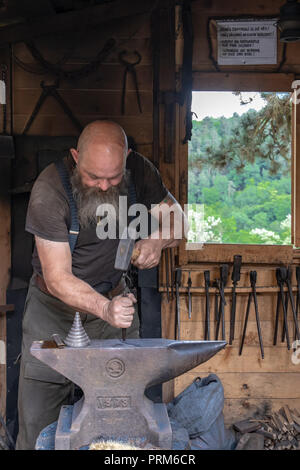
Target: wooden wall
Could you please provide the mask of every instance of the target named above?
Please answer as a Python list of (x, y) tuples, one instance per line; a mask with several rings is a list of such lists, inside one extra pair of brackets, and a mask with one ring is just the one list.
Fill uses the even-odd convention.
[[(68, 33), (52, 34), (43, 35), (34, 40), (36, 47), (47, 61), (56, 64), (72, 50), (71, 57), (62, 65), (65, 71), (74, 71), (94, 61), (108, 39), (114, 37), (115, 47), (96, 71), (88, 75), (72, 80), (60, 79), (58, 91), (82, 126), (96, 119), (110, 119), (119, 123), (134, 140), (138, 151), (151, 159), (153, 139), (152, 132), (152, 72), (151, 7), (149, 12), (135, 16), (100, 24), (97, 28), (89, 28), (85, 23), (84, 14), (81, 27), (72, 32), (69, 24)], [(41, 81), (48, 85), (55, 83), (55, 77), (50, 74), (29, 73), (28, 69), (36, 71), (41, 70), (23, 41), (13, 45), (13, 53), (17, 60), (12, 61), (13, 105), (12, 127), (14, 135), (18, 136), (23, 133), (26, 124), (42, 92)], [(36, 154), (29, 155), (27, 146), (17, 162), (20, 166), (11, 177), (10, 172), (11, 162), (0, 161), (0, 249), (1, 259), (0, 282), (0, 305), (6, 304), (6, 291), (10, 278), (10, 203), (9, 190), (12, 185), (18, 187), (36, 176)], [(79, 132), (54, 98), (49, 96), (44, 102), (27, 135), (32, 136), (78, 136)], [(124, 72), (125, 68), (119, 61), (119, 53), (125, 49), (128, 53), (126, 57), (129, 61), (136, 61), (135, 50), (141, 54), (141, 61), (136, 67), (137, 78), (141, 100), (142, 113), (139, 112), (133, 78), (129, 73), (127, 79), (125, 114), (121, 114), (121, 101)], [(0, 413), (5, 416), (6, 392), (6, 365), (5, 360), (6, 338), (6, 315), (0, 312)], [(2, 49), (1, 61), (10, 68), (9, 47)], [(8, 103), (7, 115), (8, 121), (7, 130), (10, 131), (10, 104)], [(0, 119), (2, 126), (2, 113)]]
[[(0, 164), (0, 237), (0, 255), (1, 259), (0, 282), (0, 305), (6, 305), (6, 289), (8, 285), (10, 276), (10, 266), (11, 262), (10, 257), (10, 199), (8, 195), (8, 191), (11, 172), (11, 165), (10, 160), (5, 159), (1, 159)], [(2, 310), (0, 307), (0, 413), (2, 414), (5, 409), (6, 399), (6, 313), (5, 306)]]
[[(11, 204), (9, 191), (11, 176), (11, 164), (12, 160), (8, 158), (1, 158), (0, 161), (0, 257), (1, 261), (0, 276), (0, 307), (0, 333), (0, 413), (4, 415), (6, 400), (6, 290), (8, 286), (10, 278), (11, 258)], [(7, 65), (7, 87), (6, 92), (7, 106), (8, 110), (10, 106), (9, 69), (9, 53), (8, 49), (1, 49), (0, 55), (1, 71), (2, 65)], [(1, 106), (1, 117), (0, 121), (2, 127), (3, 123), (3, 106)], [(9, 114), (8, 117), (7, 130), (9, 133), (10, 125)], [(1, 144), (1, 135), (0, 137), (0, 146)], [(2, 133), (3, 126), (1, 132)]]
[[(268, 247), (232, 245), (218, 245), (199, 247), (195, 250), (186, 250), (183, 243), (179, 250), (179, 264), (183, 270), (182, 287), (180, 291), (181, 340), (197, 340), (204, 339), (205, 296), (204, 291), (204, 270), (209, 268), (212, 280), (219, 277), (220, 263), (228, 263), (231, 269), (234, 254), (243, 254), (243, 262), (240, 289), (237, 299), (236, 333), (234, 341), (212, 359), (164, 386), (164, 400), (168, 401), (182, 391), (196, 377), (216, 373), (222, 381), (225, 394), (225, 419), (228, 424), (250, 415), (267, 405), (277, 411), (284, 403), (300, 409), (300, 365), (295, 365), (292, 361), (292, 350), (287, 350), (286, 343), (281, 343), (281, 326), (276, 347), (273, 342), (277, 295), (277, 286), (275, 272), (277, 266), (290, 264), (294, 272), (298, 262), (297, 253), (291, 247)], [(230, 90), (259, 90), (272, 91), (278, 85), (278, 90), (289, 90), (296, 73), (300, 73), (300, 43), (289, 44), (286, 51), (286, 61), (279, 73), (277, 69), (282, 57), (283, 45), (278, 41), (278, 65), (269, 66), (220, 66), (218, 71), (209, 56), (209, 46), (207, 36), (207, 27), (209, 18), (224, 17), (236, 17), (240, 15), (277, 16), (283, 1), (243, 2), (232, 0), (226, 2), (197, 0), (192, 3), (192, 12), (194, 39), (193, 70), (193, 89), (221, 91)], [(257, 270), (258, 274), (257, 284), (259, 288), (258, 301), (265, 352), (265, 358), (261, 359), (255, 320), (255, 313), (252, 305), (243, 354), (239, 355), (242, 327), (245, 316), (248, 293), (244, 291), (250, 287), (249, 274), (250, 270)], [(185, 111), (181, 109), (178, 121), (181, 136), (177, 139), (178, 155), (174, 164), (168, 166), (168, 175), (184, 183), (178, 185), (176, 195), (182, 204), (187, 203), (187, 186), (188, 174), (187, 161), (188, 147), (182, 144)], [(164, 338), (174, 338), (174, 328), (176, 301), (167, 301), (165, 269), (162, 262), (161, 277), (161, 289), (163, 293), (162, 314)], [(226, 340), (229, 340), (229, 319), (231, 304), (231, 284), (230, 271), (226, 301)], [(192, 319), (188, 318), (187, 282), (188, 270), (192, 273)], [(211, 289), (211, 338), (215, 339), (214, 306), (214, 289)], [(216, 60), (215, 30), (211, 26), (212, 54)], [(294, 338), (294, 331), (292, 325), (292, 311), (288, 312), (290, 337)], [(294, 289), (297, 281), (293, 277)]]
[[(95, 74), (72, 81), (61, 79), (58, 90), (82, 125), (99, 118), (112, 119), (120, 123), (128, 134), (134, 138), (139, 152), (153, 159), (153, 44), (151, 40), (151, 18), (149, 13), (104, 24), (96, 30), (89, 30), (83, 23), (82, 30), (75, 33), (48, 35), (36, 39), (35, 44), (47, 60), (57, 64), (72, 49), (72, 56), (63, 66), (70, 71), (78, 68), (94, 59), (109, 37), (116, 38), (116, 47)], [(241, 416), (251, 415), (255, 409), (266, 401), (276, 408), (285, 402), (300, 409), (299, 376), (299, 367), (292, 364), (290, 351), (280, 342), (272, 347), (276, 294), (260, 292), (259, 299), (263, 334), (265, 341), (265, 360), (260, 359), (252, 309), (245, 348), (242, 356), (238, 355), (240, 333), (245, 311), (246, 295), (238, 296), (236, 338), (233, 345), (229, 346), (206, 364), (186, 374), (165, 387), (165, 401), (177, 394), (197, 376), (215, 372), (222, 380), (225, 391), (225, 419), (229, 422)], [(222, 67), (218, 73), (210, 58), (206, 32), (208, 17), (248, 15), (276, 15), (283, 2), (278, 0), (267, 0), (250, 2), (210, 0), (197, 0), (192, 2), (194, 37), (193, 77), (195, 86), (211, 90), (214, 83), (227, 89), (240, 87), (237, 72), (249, 71), (249, 78), (255, 76), (259, 84), (272, 78), (264, 72), (276, 72), (277, 66), (266, 66), (241, 68), (235, 67)], [(187, 203), (187, 145), (181, 144), (185, 132), (185, 115), (183, 107), (175, 106), (175, 125), (174, 161), (168, 164), (164, 158), (164, 105), (159, 106), (160, 121), (159, 156), (158, 166), (167, 185), (182, 204)], [(15, 134), (21, 134), (41, 92), (40, 82), (53, 83), (54, 77), (29, 73), (14, 62), (13, 69), (13, 125)], [(161, 29), (160, 66), (160, 91), (171, 90), (178, 86), (182, 56), (182, 32), (179, 19), (176, 26), (176, 40), (174, 49), (167, 42), (172, 35), (171, 29), (164, 37)], [(33, 135), (77, 135), (78, 131), (53, 98), (48, 97), (28, 134)], [(182, 245), (179, 251), (179, 262), (185, 270), (193, 269), (193, 287), (203, 288), (203, 270), (208, 266), (217, 275), (220, 262), (224, 261), (222, 247), (211, 255), (212, 259), (202, 258), (202, 250), (189, 254)], [(180, 296), (181, 318), (181, 338), (186, 340), (203, 339), (204, 295), (194, 292), (192, 319), (187, 318), (186, 295), (183, 291)], [(136, 50), (143, 56), (140, 64), (136, 67), (143, 112), (139, 113), (132, 79), (128, 76), (125, 114), (121, 115), (121, 97), (124, 68), (119, 62), (118, 53), (124, 49), (132, 52)], [(249, 268), (259, 270), (258, 285), (276, 288), (274, 273), (275, 265), (270, 262), (261, 265), (259, 249), (255, 255), (257, 259), (243, 266), (243, 284), (249, 286)], [(289, 80), (300, 71), (300, 47), (297, 43), (288, 45), (286, 62), (281, 71), (283, 78)], [(164, 337), (172, 338), (174, 330), (175, 302), (168, 302), (163, 293), (162, 316)], [(24, 43), (18, 43), (12, 48), (15, 56), (29, 67), (36, 69), (37, 65)], [(4, 248), (8, 242), (9, 220), (9, 207), (6, 200), (3, 211), (0, 203), (1, 226), (5, 236), (0, 249), (9, 254), (9, 247)], [(3, 281), (0, 285), (0, 294), (5, 292), (9, 263), (7, 259)], [(296, 263), (291, 249), (283, 260)], [(228, 333), (228, 317), (230, 306), (230, 294), (226, 311), (226, 329)], [(278, 64), (281, 60), (282, 46), (279, 42)], [(170, 59), (170, 51), (177, 57), (174, 65)], [(1, 400), (0, 409), (4, 410), (4, 399), (0, 389)], [(212, 41), (214, 46), (214, 33), (212, 29)], [(0, 322), (1, 332), (5, 330)], [(0, 386), (4, 383), (1, 375)], [(186, 286), (186, 276), (182, 283)], [(218, 251), (219, 259), (214, 256)], [(0, 363), (0, 374), (3, 367)]]
[[(128, 135), (132, 136), (135, 140), (141, 153), (151, 157), (152, 137), (152, 52), (150, 36), (150, 18), (148, 14), (133, 20), (128, 19), (121, 21), (117, 21), (108, 27), (102, 26), (99, 31), (86, 31), (81, 35), (77, 33), (42, 37), (34, 42), (46, 60), (56, 64), (71, 49), (73, 53), (64, 66), (64, 70), (76, 70), (94, 60), (103, 47), (106, 41), (111, 37), (115, 39), (116, 45), (103, 64), (99, 66), (97, 72), (84, 77), (73, 80), (60, 79), (58, 92), (83, 126), (96, 119), (113, 119), (123, 126)], [(40, 83), (43, 79), (47, 85), (55, 82), (55, 76), (31, 74), (22, 69), (18, 63), (14, 62), (14, 134), (22, 134), (26, 123), (30, 116), (41, 93)], [(77, 135), (78, 131), (53, 97), (48, 97), (44, 103), (27, 135)], [(142, 55), (141, 61), (136, 67), (137, 77), (141, 98), (142, 114), (139, 113), (132, 76), (128, 74), (125, 107), (125, 114), (121, 115), (121, 93), (125, 67), (119, 62), (118, 53), (124, 50), (128, 51), (128, 60), (132, 61), (137, 58), (132, 54), (135, 49)], [(26, 68), (38, 68), (35, 61), (24, 43), (19, 43), (14, 46), (14, 53), (16, 57), (26, 64)]]
[[(224, 410), (226, 422), (231, 423), (245, 417), (252, 416), (257, 409), (262, 409), (266, 404), (278, 410), (284, 404), (290, 405), (294, 408), (299, 408), (300, 365), (295, 365), (292, 360), (293, 349), (287, 350), (286, 342), (281, 343), (282, 321), (282, 311), (280, 317), (277, 344), (273, 345), (276, 306), (277, 300), (275, 266), (262, 266), (246, 264), (242, 266), (240, 283), (238, 283), (235, 331), (235, 338), (232, 345), (227, 344), (226, 348), (204, 364), (176, 379), (165, 388), (165, 400), (169, 401), (172, 396), (176, 396), (198, 376), (203, 377), (215, 372), (219, 376), (224, 386), (225, 400), (225, 406)], [(204, 338), (205, 314), (204, 269), (210, 270), (211, 280), (217, 279), (219, 275), (219, 264), (214, 264), (203, 263), (195, 265), (189, 264), (183, 267), (182, 286), (180, 290), (180, 340), (200, 340)], [(257, 293), (264, 352), (264, 359), (262, 359), (259, 344), (253, 301), (250, 310), (248, 326), (242, 355), (239, 354), (249, 292), (249, 271), (257, 270)], [(163, 321), (165, 338), (174, 338), (176, 299), (168, 301), (164, 288), (163, 299)], [(232, 297), (232, 286), (230, 272), (225, 297), (226, 301), (225, 312), (225, 340), (229, 342), (230, 316)], [(210, 288), (210, 339), (215, 340), (216, 325), (214, 309), (215, 295), (216, 288)], [(192, 274), (192, 308), (191, 319), (188, 318), (188, 299), (187, 290), (188, 270)], [(291, 344), (294, 339), (294, 328), (290, 306), (288, 312), (288, 325)], [(293, 275), (293, 285), (296, 286), (296, 279)], [(221, 339), (221, 328), (218, 338)]]

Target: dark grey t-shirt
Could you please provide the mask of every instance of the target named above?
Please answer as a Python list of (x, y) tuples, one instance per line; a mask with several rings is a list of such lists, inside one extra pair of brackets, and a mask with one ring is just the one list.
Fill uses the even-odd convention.
[[(46, 240), (60, 242), (68, 242), (68, 231), (70, 224), (70, 212), (68, 200), (55, 165), (51, 164), (42, 171), (35, 183), (32, 190), (28, 208), (25, 230)], [(114, 269), (115, 258), (119, 240), (100, 240), (96, 233), (96, 225), (92, 225), (88, 228), (80, 230), (76, 245), (72, 257), (72, 271), (75, 276), (85, 281), (94, 287), (103, 282), (110, 282), (113, 288), (120, 278), (120, 272)], [(153, 164), (143, 156), (135, 152), (131, 152), (127, 158), (126, 168), (130, 170), (132, 179), (135, 184), (137, 203), (144, 204), (149, 210), (152, 204), (158, 204), (165, 198), (168, 192), (162, 181), (159, 173)], [(33, 252), (32, 263), (34, 271), (42, 274), (40, 261), (35, 247)], [(71, 169), (71, 162), (69, 158), (67, 166)]]

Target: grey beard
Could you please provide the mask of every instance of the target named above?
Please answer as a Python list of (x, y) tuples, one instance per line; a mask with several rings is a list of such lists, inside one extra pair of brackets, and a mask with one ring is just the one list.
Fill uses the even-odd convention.
[(76, 203), (78, 214), (78, 218), (81, 228), (86, 228), (98, 223), (96, 212), (99, 205), (104, 204), (109, 204), (114, 207), (117, 221), (119, 217), (119, 197), (128, 195), (129, 175), (129, 171), (125, 170), (124, 176), (119, 184), (115, 186), (111, 186), (107, 191), (103, 191), (99, 188), (93, 187), (88, 187), (82, 184), (82, 180), (77, 167), (75, 167), (70, 179), (72, 188), (73, 196)]

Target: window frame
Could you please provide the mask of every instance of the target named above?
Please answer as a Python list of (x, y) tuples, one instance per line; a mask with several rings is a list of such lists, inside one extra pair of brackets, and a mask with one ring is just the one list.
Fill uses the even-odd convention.
[[(181, 264), (204, 262), (231, 262), (235, 253), (243, 256), (243, 262), (261, 264), (287, 264), (292, 263), (295, 247), (300, 245), (300, 187), (294, 182), (300, 179), (300, 145), (296, 145), (297, 140), (300, 139), (300, 118), (297, 106), (293, 105), (292, 118), (291, 191), (291, 208), (292, 220), (291, 224), (292, 244), (288, 245), (221, 244), (205, 243), (201, 245), (194, 243), (182, 243), (179, 250), (179, 260)], [(292, 92), (292, 82), (296, 79), (294, 74), (259, 72), (236, 72), (232, 73), (220, 72), (200, 72), (194, 71), (192, 91), (240, 91), (244, 92), (251, 91), (263, 91)], [(182, 139), (185, 132), (185, 116), (186, 110), (181, 106), (180, 111), (179, 154), (178, 161), (180, 180), (187, 183), (179, 186), (179, 200), (182, 205), (187, 204), (188, 190), (188, 144), (183, 144)]]

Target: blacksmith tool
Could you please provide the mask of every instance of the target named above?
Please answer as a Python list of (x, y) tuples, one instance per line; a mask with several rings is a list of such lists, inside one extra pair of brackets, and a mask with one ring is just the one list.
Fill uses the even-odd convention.
[[(91, 341), (83, 327), (80, 316), (79, 312), (76, 312), (74, 318), (72, 326), (65, 339), (64, 340), (65, 345), (69, 347), (76, 348), (86, 347), (90, 344), (90, 340)], [(56, 345), (57, 345), (55, 338), (53, 338)]]
[[(289, 296), (288, 291), (286, 291), (285, 294), (285, 306), (287, 318), (288, 320), (288, 318)], [(283, 322), (282, 335), (281, 342), (284, 342), (285, 340), (285, 326)], [(285, 282), (287, 282), (287, 277), (292, 274), (288, 271), (288, 267), (287, 269)]]
[(1, 413), (0, 414), (0, 422), (3, 429), (6, 435), (6, 436), (8, 443), (8, 447), (12, 450), (16, 449), (15, 448), (14, 440), (13, 439), (7, 427), (4, 419)]
[[(300, 299), (300, 266), (298, 266), (296, 267), (296, 271), (297, 289), (296, 306), (296, 318), (298, 322), (298, 315)], [(294, 340), (296, 340), (296, 331), (295, 329)]]
[[(14, 158), (14, 141), (12, 135), (7, 135), (7, 110), (6, 87), (6, 80), (7, 68), (6, 64), (1, 64), (0, 67), (1, 71), (2, 91), (0, 98), (0, 102), (2, 106), (3, 114), (3, 132), (0, 136), (0, 158), (4, 157), (5, 158)], [(10, 118), (12, 119), (12, 115)]]
[(218, 339), (220, 323), (220, 322), (222, 318), (222, 339), (225, 340), (225, 313), (224, 308), (226, 304), (224, 289), (226, 286), (228, 278), (228, 271), (229, 269), (227, 264), (225, 264), (220, 266), (220, 279), (218, 283), (218, 287), (220, 295), (220, 300), (218, 316), (216, 331), (216, 339)]
[(212, 285), (215, 289), (216, 288), (215, 294), (214, 309), (214, 321), (216, 322), (218, 321), (219, 311), (218, 294), (218, 288), (219, 286), (217, 280), (214, 280)]
[(262, 336), (261, 331), (260, 320), (259, 316), (257, 299), (256, 288), (257, 272), (255, 271), (250, 271), (250, 281), (252, 289), (253, 290), (249, 293), (247, 306), (245, 320), (243, 329), (241, 345), (240, 346), (239, 355), (243, 354), (242, 353), (245, 338), (249, 315), (252, 297), (253, 297), (254, 301), (257, 329), (260, 346), (261, 354), (262, 359), (264, 359), (264, 353)]
[(242, 260), (242, 256), (240, 255), (234, 255), (233, 269), (231, 278), (233, 283), (232, 298), (231, 312), (230, 321), (230, 332), (229, 343), (231, 346), (233, 339), (234, 341), (235, 320), (236, 310), (236, 288), (237, 284), (240, 279), (240, 272)]
[[(135, 240), (127, 235), (127, 227), (126, 227), (120, 239), (117, 251), (116, 256), (114, 267), (115, 269), (123, 271), (122, 276), (125, 282), (126, 286), (122, 296), (127, 296), (131, 292), (127, 284), (127, 273), (129, 269), (131, 261), (133, 261), (137, 259), (141, 251), (135, 248), (134, 249), (135, 244)], [(125, 341), (126, 337), (126, 328), (122, 328), (122, 340)]]
[(74, 115), (69, 107), (59, 94), (57, 90), (59, 86), (58, 79), (54, 84), (50, 85), (45, 85), (43, 80), (40, 85), (42, 89), (42, 92), (29, 119), (26, 124), (22, 134), (26, 134), (29, 130), (39, 111), (44, 102), (48, 96), (52, 96), (60, 105), (64, 112), (70, 119), (79, 132), (81, 132), (83, 128), (79, 121)]
[(278, 325), (279, 320), (280, 304), (282, 305), (284, 325), (286, 338), (287, 342), (287, 347), (289, 351), (290, 345), (288, 329), (287, 318), (287, 314), (284, 293), (284, 284), (286, 280), (287, 276), (287, 269), (284, 267), (280, 267), (276, 269), (276, 277), (277, 281), (280, 291), (278, 295), (277, 304), (275, 326), (273, 345), (276, 345), (277, 341)]
[(180, 337), (180, 300), (179, 289), (181, 285), (181, 282), (182, 272), (181, 268), (177, 268), (175, 272), (175, 278), (176, 298), (176, 312), (175, 331), (175, 339), (177, 338), (179, 341)]
[(165, 449), (172, 449), (172, 431), (166, 405), (162, 403), (155, 403), (145, 396), (145, 389), (173, 379), (208, 360), (225, 347), (226, 341), (177, 341), (159, 338), (151, 339), (129, 339), (124, 343), (116, 339), (100, 340), (91, 340), (90, 346), (79, 348), (42, 348), (43, 341), (33, 341), (30, 351), (33, 356), (67, 378), (83, 390), (83, 396), (73, 405), (63, 405), (60, 411), (55, 436), (55, 450), (79, 449), (87, 445), (100, 436), (105, 440), (110, 439), (119, 441), (138, 439), (143, 442)]
[(191, 274), (189, 270), (188, 283), (187, 281), (188, 289), (188, 318), (191, 319), (192, 307), (191, 289), (192, 285)]
[(138, 51), (135, 50), (134, 53), (137, 57), (137, 60), (133, 62), (129, 62), (123, 58), (127, 54), (127, 52), (128, 51), (124, 50), (119, 53), (119, 60), (124, 66), (125, 64), (125, 69), (123, 78), (122, 101), (122, 109), (121, 107), (122, 116), (125, 112), (125, 97), (126, 89), (127, 75), (129, 72), (132, 76), (134, 83), (138, 105), (140, 113), (142, 113), (142, 110), (140, 96), (138, 87), (137, 76), (135, 68), (136, 64), (137, 66), (141, 61), (141, 56)]
[[(287, 274), (285, 282), (287, 286), (288, 290), (287, 297), (287, 301), (290, 300), (290, 302), (292, 310), (294, 322), (296, 339), (300, 339), (299, 327), (298, 326), (297, 316), (292, 289), (291, 280), (292, 282), (292, 270), (290, 266), (288, 266), (287, 270)], [(282, 341), (284, 341), (285, 333), (285, 328), (283, 328), (283, 337)], [(286, 306), (286, 311), (288, 315), (288, 312), (287, 308)]]
[(174, 254), (172, 248), (169, 248), (170, 259), (170, 263), (171, 285), (171, 295), (172, 301), (174, 298)]
[(206, 302), (205, 307), (205, 326), (204, 339), (206, 340), (210, 340), (210, 301), (209, 297), (210, 277), (210, 271), (206, 270), (204, 271), (205, 291)]
[(53, 340), (58, 348), (62, 348), (65, 347), (65, 344), (59, 334), (52, 334), (52, 336)]
[(166, 280), (167, 298), (168, 304), (170, 300), (170, 295), (169, 290), (170, 286), (169, 279), (169, 254), (168, 249), (167, 247), (164, 251), (165, 260), (165, 264)]

